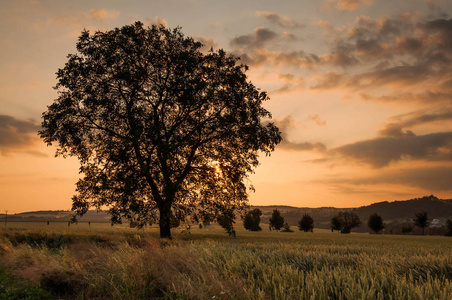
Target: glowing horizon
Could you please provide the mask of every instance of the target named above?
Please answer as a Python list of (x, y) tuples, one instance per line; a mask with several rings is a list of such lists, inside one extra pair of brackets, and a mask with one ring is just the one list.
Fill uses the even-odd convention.
[(48, 148), (38, 136), (41, 115), (57, 96), (52, 88), (56, 82), (54, 73), (65, 65), (67, 54), (76, 52), (75, 45), (81, 30), (108, 30), (140, 20), (147, 24), (162, 24), (171, 28), (181, 25), (183, 34), (196, 38), (205, 44), (205, 49), (223, 49), (240, 57), (250, 68), (247, 74), (255, 86), (267, 91), (271, 100), (265, 104), (283, 135), (284, 140), (270, 157), (261, 156), (261, 164), (249, 178), (257, 191), (250, 195), (250, 205), (287, 205), (299, 207), (356, 207), (382, 201), (406, 200), (432, 194), (443, 199), (452, 199), (452, 21), (452, 2), (436, 0), (390, 1), (351, 1), (345, 0), (262, 2), (238, 1), (212, 4), (206, 0), (130, 2), (126, 4), (121, 1), (59, 3), (43, 0), (2, 2), (0, 39), (4, 46), (0, 57), (2, 94), (0, 101), (0, 213), (6, 210), (11, 214), (25, 211), (70, 209), (79, 174), (77, 158), (54, 158), (55, 147)]

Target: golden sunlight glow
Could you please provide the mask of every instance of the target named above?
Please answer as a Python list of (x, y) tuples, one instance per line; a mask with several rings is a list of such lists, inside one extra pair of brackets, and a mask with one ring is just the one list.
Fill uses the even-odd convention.
[[(55, 72), (67, 62), (67, 55), (76, 53), (75, 43), (82, 30), (110, 30), (140, 20), (147, 25), (162, 24), (171, 28), (181, 26), (185, 35), (203, 42), (207, 51), (222, 49), (241, 58), (240, 62), (249, 66), (248, 79), (272, 98), (264, 103), (282, 134), (283, 140), (269, 157), (260, 154), (259, 165), (249, 179), (256, 191), (250, 194), (250, 205), (287, 205), (301, 207), (355, 207), (381, 201), (403, 200), (432, 194), (443, 199), (452, 199), (452, 151), (452, 67), (443, 61), (452, 61), (452, 46), (450, 38), (452, 7), (451, 1), (412, 0), (407, 6), (406, 1), (340, 1), (336, 0), (304, 1), (302, 11), (295, 2), (266, 0), (259, 1), (235, 0), (214, 2), (206, 9), (203, 1), (174, 1), (161, 2), (157, 5), (152, 1), (104, 1), (95, 5), (88, 0), (71, 5), (63, 1), (56, 7), (51, 0), (2, 1), (0, 13), (2, 53), (0, 57), (0, 109), (0, 212), (8, 210), (12, 213), (34, 210), (70, 209), (78, 177), (79, 162), (74, 158), (54, 157), (55, 148), (46, 146), (37, 134), (42, 114), (58, 95), (52, 87), (56, 85)], [(227, 163), (213, 159), (203, 166), (213, 179), (220, 179), (229, 172)]]

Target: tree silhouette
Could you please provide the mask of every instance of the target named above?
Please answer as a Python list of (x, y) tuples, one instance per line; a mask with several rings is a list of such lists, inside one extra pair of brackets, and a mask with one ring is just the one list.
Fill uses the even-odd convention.
[(271, 218), (269, 219), (270, 227), (276, 229), (274, 230), (279, 230), (283, 227), (284, 223), (284, 219), (281, 215), (279, 211), (276, 209), (274, 210), (273, 210)]
[(343, 211), (345, 212), (341, 212), (337, 215), (343, 220), (343, 226), (341, 232), (342, 233), (350, 233), (351, 229), (357, 227), (361, 224), (361, 222), (357, 214), (353, 212), (349, 211)]
[(334, 216), (333, 216), (330, 223), (331, 231), (337, 230), (338, 231), (342, 229), (344, 224), (344, 220), (338, 215)]
[(421, 212), (415, 214), (415, 218), (413, 220), (415, 225), (422, 228), (423, 235), (425, 235), (425, 228), (429, 225), (427, 212)]
[(446, 222), (446, 231), (445, 235), (448, 236), (452, 236), (452, 219), (447, 219)]
[(76, 211), (74, 219), (83, 215), (91, 207), (97, 208), (108, 207), (112, 223), (120, 223), (122, 218), (126, 218), (142, 226), (158, 218), (161, 237), (171, 238), (170, 224), (171, 214), (184, 218), (191, 215), (196, 221), (206, 212), (217, 217), (246, 207), (248, 190), (246, 180), (258, 163), (259, 152), (269, 155), (281, 138), (278, 128), (272, 123), (263, 120), (272, 116), (262, 105), (269, 98), (246, 79), (246, 65), (238, 64), (238, 58), (227, 54), (222, 50), (205, 54), (200, 52), (201, 43), (183, 35), (179, 28), (171, 30), (161, 26), (143, 27), (142, 22), (109, 31), (91, 33), (83, 31), (76, 45), (78, 53), (69, 55), (66, 65), (57, 72), (59, 96), (43, 115), (41, 136), (48, 145), (58, 144), (57, 155), (79, 157), (81, 178), (78, 182), (72, 208)]
[(263, 229), (259, 226), (261, 220), (260, 216), (262, 215), (262, 211), (260, 209), (256, 208), (246, 213), (244, 218), (243, 221), (245, 229), (252, 231), (260, 231)]
[(376, 213), (370, 215), (367, 223), (367, 226), (373, 231), (377, 234), (382, 230), (385, 228), (385, 224), (383, 221), (382, 217)]
[(299, 221), (298, 223), (299, 227), (298, 225), (300, 231), (309, 232), (307, 231), (313, 232), (314, 226), (314, 220), (309, 214), (305, 213)]

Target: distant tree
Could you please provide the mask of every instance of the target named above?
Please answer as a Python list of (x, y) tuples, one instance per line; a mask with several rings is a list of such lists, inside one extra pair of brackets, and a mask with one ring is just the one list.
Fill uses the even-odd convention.
[(413, 227), (409, 225), (407, 226), (402, 227), (401, 231), (402, 231), (403, 234), (411, 233), (413, 231)]
[(233, 225), (235, 222), (235, 215), (233, 211), (234, 210), (226, 210), (226, 211), (221, 214), (221, 215), (217, 217), (217, 222), (221, 227), (225, 229), (229, 236), (236, 236), (236, 232), (234, 228), (233, 229)]
[(247, 66), (240, 64), (239, 58), (220, 50), (205, 54), (200, 51), (203, 44), (183, 35), (179, 28), (171, 29), (155, 25), (146, 28), (141, 22), (107, 31), (83, 31), (76, 45), (77, 53), (69, 55), (65, 66), (57, 72), (58, 97), (43, 114), (41, 136), (48, 145), (57, 144), (56, 155), (74, 156), (79, 159), (82, 178), (78, 181), (72, 207), (76, 213), (74, 220), (85, 214), (91, 208), (108, 208), (112, 223), (120, 223), (123, 218), (136, 221), (138, 226), (145, 226), (151, 218), (159, 220), (160, 238), (171, 238), (171, 214), (177, 212), (193, 217), (207, 211), (220, 218), (231, 209), (235, 211), (245, 209), (248, 199), (247, 177), (259, 163), (259, 152), (270, 154), (281, 140), (281, 135), (274, 123), (262, 121), (272, 116), (262, 105), (270, 98), (249, 81), (246, 75)]
[(263, 229), (260, 227), (260, 223), (261, 219), (260, 216), (262, 215), (262, 211), (260, 209), (256, 208), (246, 213), (243, 222), (245, 229), (252, 231), (260, 231)]
[(291, 230), (290, 226), (287, 222), (283, 224), (281, 232), (293, 232), (293, 230)]
[(377, 234), (382, 230), (385, 228), (385, 224), (383, 221), (382, 217), (376, 213), (370, 215), (367, 223), (367, 226), (373, 231)]
[(427, 212), (421, 212), (415, 214), (415, 218), (413, 220), (415, 225), (422, 228), (423, 234), (424, 236), (425, 234), (425, 228), (429, 225)]
[(343, 220), (343, 227), (341, 231), (341, 233), (350, 233), (351, 229), (355, 228), (360, 226), (361, 222), (357, 214), (353, 212), (349, 211), (343, 211), (345, 212), (340, 212), (339, 215)]
[(305, 213), (299, 221), (298, 223), (299, 227), (298, 225), (300, 231), (309, 232), (307, 231), (313, 232), (314, 226), (314, 220), (309, 214)]
[(452, 236), (452, 219), (447, 219), (446, 224), (446, 231), (445, 235), (448, 236)]
[(281, 216), (280, 212), (276, 209), (274, 210), (273, 210), (271, 218), (270, 217), (269, 221), (271, 228), (276, 229), (274, 230), (279, 230), (283, 227), (284, 223), (284, 217)]
[(344, 221), (342, 217), (338, 215), (334, 216), (333, 216), (330, 223), (331, 231), (333, 232), (334, 230), (341, 231), (344, 225)]

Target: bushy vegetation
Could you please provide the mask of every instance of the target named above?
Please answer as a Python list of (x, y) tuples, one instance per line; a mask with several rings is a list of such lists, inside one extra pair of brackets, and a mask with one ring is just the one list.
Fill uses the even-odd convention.
[(367, 224), (367, 226), (373, 231), (377, 234), (385, 228), (385, 224), (383, 221), (382, 217), (376, 213), (370, 215)]
[(309, 232), (313, 232), (314, 226), (314, 220), (309, 214), (305, 213), (301, 219), (299, 220), (298, 225), (300, 231)]
[(263, 229), (260, 227), (261, 217), (262, 213), (260, 209), (256, 208), (246, 213), (243, 220), (244, 228), (251, 231), (260, 231)]
[(276, 230), (280, 230), (283, 226), (285, 222), (284, 221), (284, 217), (282, 217), (280, 211), (279, 212), (276, 208), (275, 210), (273, 210), (271, 217), (269, 220), (270, 229), (271, 228), (272, 228)]
[[(52, 298), (79, 299), (389, 299), (452, 299), (452, 258), (450, 254), (450, 237), (399, 236), (358, 234), (340, 235), (320, 231), (307, 235), (300, 232), (289, 234), (267, 231), (258, 233), (239, 229), (235, 239), (225, 235), (221, 229), (193, 229), (190, 234), (182, 234), (180, 230), (176, 230), (172, 241), (159, 239), (158, 229), (147, 229), (138, 231), (128, 228), (97, 231), (92, 224), (91, 231), (69, 232), (65, 231), (45, 232), (33, 230), (0, 230), (0, 299), (48, 299)], [(58, 245), (45, 241), (58, 238)], [(4, 297), (6, 289), (12, 296), (8, 298)]]

